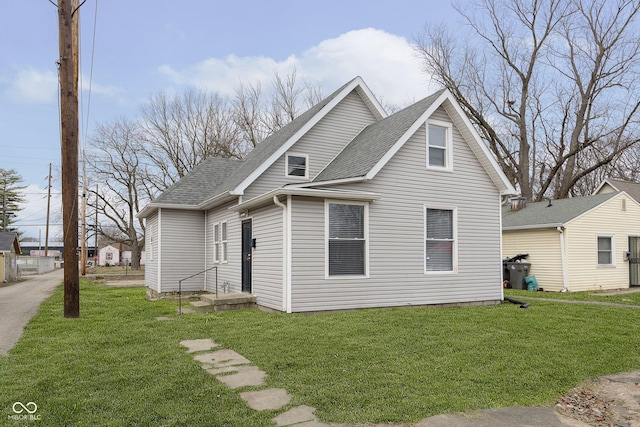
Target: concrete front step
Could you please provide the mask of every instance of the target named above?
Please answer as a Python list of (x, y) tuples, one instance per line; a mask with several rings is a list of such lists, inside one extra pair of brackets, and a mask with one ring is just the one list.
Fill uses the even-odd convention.
[(200, 301), (190, 302), (190, 306), (196, 311), (201, 312), (218, 312), (232, 310), (251, 308), (257, 308), (257, 298), (253, 295), (246, 293), (227, 293), (225, 294), (218, 294), (218, 297), (214, 294), (203, 294)]

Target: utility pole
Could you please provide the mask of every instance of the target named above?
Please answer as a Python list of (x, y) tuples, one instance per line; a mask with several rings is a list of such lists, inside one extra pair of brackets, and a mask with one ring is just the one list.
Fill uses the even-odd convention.
[(97, 267), (99, 257), (98, 256), (98, 184), (96, 184), (96, 188), (95, 193), (96, 197), (95, 204), (95, 216), (94, 233), (95, 231), (94, 240), (94, 266)]
[(52, 180), (51, 170), (52, 166), (50, 162), (49, 166), (48, 185), (47, 208), (46, 222), (45, 235), (45, 249), (44, 256), (47, 257), (48, 255), (48, 251), (49, 229), (50, 210), (51, 190), (51, 178)]
[(77, 204), (78, 196), (78, 17), (77, 0), (58, 0), (60, 84), (61, 122), (62, 174), (63, 239), (64, 243), (64, 318), (79, 318), (79, 285), (77, 249), (78, 245), (78, 208)]
[(84, 150), (83, 151), (83, 176), (82, 199), (82, 210), (81, 239), (81, 271), (82, 277), (86, 275), (87, 252), (86, 237), (86, 162)]

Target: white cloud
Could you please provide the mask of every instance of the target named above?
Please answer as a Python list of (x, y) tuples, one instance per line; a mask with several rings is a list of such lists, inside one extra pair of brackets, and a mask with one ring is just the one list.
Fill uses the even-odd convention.
[(57, 96), (58, 80), (56, 74), (48, 69), (43, 71), (30, 67), (18, 71), (10, 83), (7, 92), (8, 97), (14, 101), (20, 103), (25, 103), (47, 104), (55, 102)]
[[(15, 222), (19, 230), (23, 233), (23, 237), (41, 238), (42, 243), (44, 246), (46, 231), (47, 203), (47, 189), (35, 184), (29, 184), (23, 191), (25, 202), (20, 206), (23, 208), (18, 214)], [(59, 190), (52, 189), (50, 212), (50, 221), (49, 240), (62, 240), (62, 227), (59, 225), (61, 221), (61, 196)]]
[(429, 87), (427, 76), (421, 71), (420, 61), (414, 53), (413, 47), (405, 38), (372, 28), (349, 31), (335, 38), (326, 40), (302, 52), (299, 56), (293, 55), (282, 61), (267, 57), (241, 57), (230, 55), (223, 59), (210, 58), (183, 69), (176, 69), (168, 65), (162, 65), (159, 70), (175, 83), (181, 85), (190, 85), (216, 91), (222, 94), (231, 95), (241, 82), (250, 83), (261, 82), (265, 89), (273, 79), (273, 73), (288, 74), (295, 67), (299, 78), (319, 85), (324, 88), (325, 96), (356, 76), (361, 76), (383, 103), (403, 106), (426, 96), (434, 90)]

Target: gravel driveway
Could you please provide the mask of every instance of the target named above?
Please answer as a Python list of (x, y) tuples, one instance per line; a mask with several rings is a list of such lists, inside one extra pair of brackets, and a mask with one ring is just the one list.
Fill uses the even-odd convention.
[(62, 268), (46, 274), (40, 275), (25, 276), (23, 281), (5, 286), (0, 287), (0, 355), (7, 356), (9, 351), (16, 343), (21, 336), (25, 326), (36, 313), (41, 303), (53, 294), (56, 288), (63, 283), (64, 279)]

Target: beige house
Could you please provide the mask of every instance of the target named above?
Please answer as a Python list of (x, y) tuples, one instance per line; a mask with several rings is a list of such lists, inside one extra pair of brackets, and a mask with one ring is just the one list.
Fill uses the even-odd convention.
[(20, 253), (20, 247), (17, 233), (13, 232), (0, 232), (0, 283), (5, 282), (10, 282), (18, 280), (19, 276), (17, 264), (17, 257)]
[(626, 288), (640, 284), (637, 260), (640, 249), (640, 205), (624, 190), (585, 197), (531, 203), (518, 210), (506, 205), (503, 210), (503, 256), (509, 257), (522, 253), (529, 253), (527, 261), (531, 263), (529, 274), (536, 276), (538, 285), (546, 291), (579, 291)]

